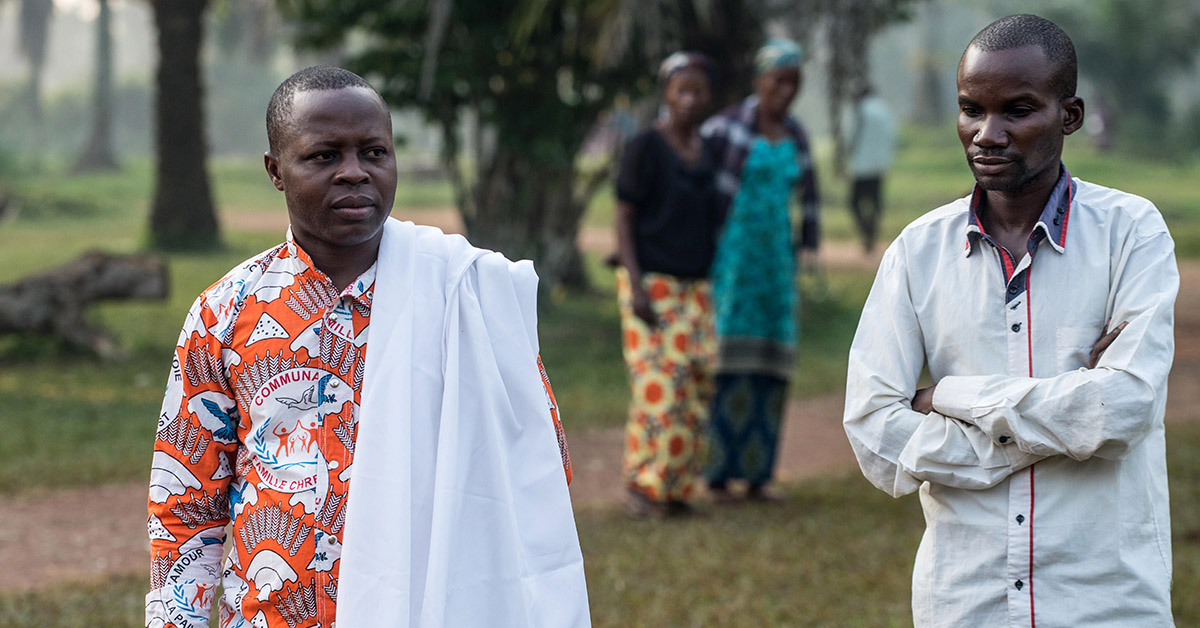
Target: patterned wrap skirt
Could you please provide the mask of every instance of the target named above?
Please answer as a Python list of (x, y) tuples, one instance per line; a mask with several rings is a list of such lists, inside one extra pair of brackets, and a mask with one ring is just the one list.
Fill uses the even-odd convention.
[(712, 419), (709, 428), (709, 449), (704, 475), (711, 487), (723, 487), (730, 480), (746, 480), (751, 487), (760, 487), (769, 483), (773, 477), (787, 396), (788, 380), (770, 375), (747, 373), (718, 373)]
[(632, 312), (632, 294), (628, 272), (622, 268), (617, 270), (617, 288), (623, 336), (624, 355), (632, 396), (626, 428), (623, 479), (628, 488), (655, 502), (685, 501), (697, 494), (706, 453), (705, 430), (712, 399), (713, 373), (716, 345), (708, 280), (684, 279), (660, 273), (644, 273), (643, 282), (659, 324), (653, 329)]

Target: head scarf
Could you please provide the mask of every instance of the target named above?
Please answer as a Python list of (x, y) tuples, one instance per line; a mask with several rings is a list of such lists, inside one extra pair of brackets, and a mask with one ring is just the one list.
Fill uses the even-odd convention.
[(804, 55), (802, 47), (793, 41), (785, 38), (772, 38), (761, 47), (755, 57), (755, 69), (757, 74), (761, 75), (782, 68), (800, 68), (804, 60)]
[(658, 73), (658, 78), (660, 85), (665, 85), (672, 77), (686, 69), (696, 69), (702, 71), (711, 84), (712, 80), (712, 64), (709, 58), (702, 53), (689, 51), (679, 51), (670, 55), (661, 63)]

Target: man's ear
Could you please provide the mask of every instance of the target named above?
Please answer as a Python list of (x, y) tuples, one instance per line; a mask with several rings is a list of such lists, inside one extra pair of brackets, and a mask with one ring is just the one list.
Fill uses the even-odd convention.
[(281, 175), (278, 157), (270, 150), (264, 153), (264, 166), (273, 184), (277, 190), (284, 191), (284, 184)]
[(1063, 135), (1069, 135), (1080, 129), (1084, 123), (1085, 108), (1083, 98), (1076, 96), (1072, 96), (1062, 100), (1063, 118)]

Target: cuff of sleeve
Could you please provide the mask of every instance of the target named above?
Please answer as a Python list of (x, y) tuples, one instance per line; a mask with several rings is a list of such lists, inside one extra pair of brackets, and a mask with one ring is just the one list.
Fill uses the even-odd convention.
[(934, 410), (941, 414), (961, 420), (969, 424), (975, 425), (972, 409), (986, 378), (977, 376), (948, 376), (939, 381), (936, 386), (932, 402)]

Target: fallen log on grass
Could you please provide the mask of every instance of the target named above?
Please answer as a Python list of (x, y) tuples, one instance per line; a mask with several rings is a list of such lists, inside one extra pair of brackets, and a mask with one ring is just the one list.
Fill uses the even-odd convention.
[(105, 358), (117, 357), (122, 354), (111, 337), (105, 330), (86, 321), (85, 312), (88, 305), (98, 301), (130, 299), (164, 299), (168, 294), (168, 278), (166, 264), (160, 257), (148, 255), (122, 255), (92, 251), (65, 265), (0, 286), (0, 334), (24, 334), (51, 335), (59, 338), (71, 349), (89, 352)]

